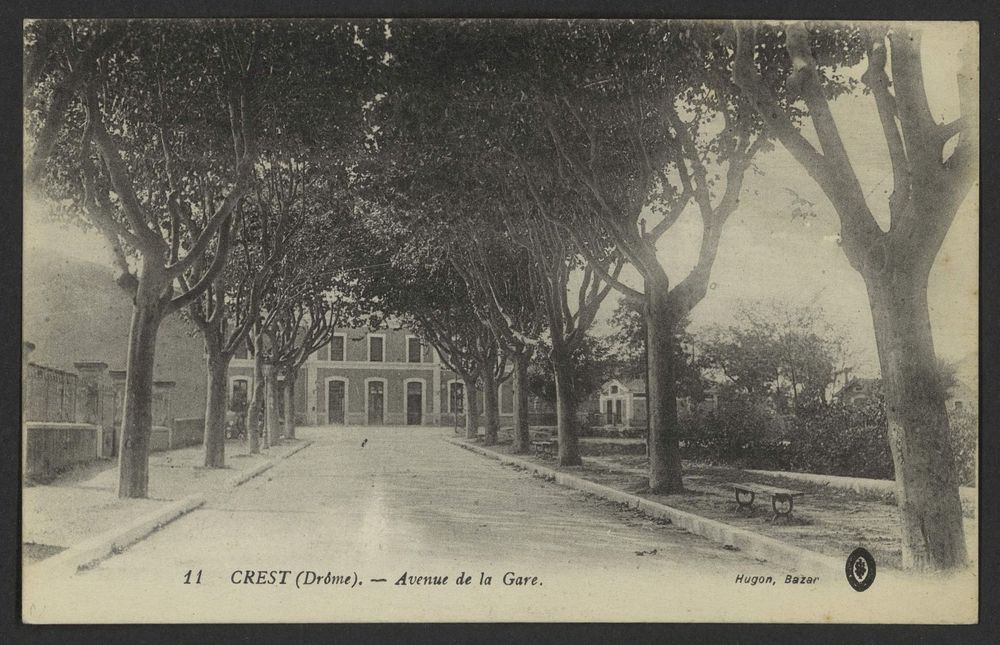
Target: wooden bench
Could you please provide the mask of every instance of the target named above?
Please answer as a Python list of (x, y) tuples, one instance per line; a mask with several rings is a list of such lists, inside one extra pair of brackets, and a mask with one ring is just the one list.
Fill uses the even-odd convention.
[(557, 449), (558, 443), (556, 440), (548, 439), (540, 439), (531, 441), (531, 445), (536, 455), (540, 456), (549, 457), (553, 456)]
[(738, 512), (746, 510), (749, 516), (753, 514), (753, 504), (757, 495), (763, 495), (770, 496), (773, 512), (770, 522), (776, 522), (779, 518), (786, 522), (791, 520), (795, 497), (803, 496), (804, 492), (764, 485), (740, 483), (732, 484), (735, 492)]

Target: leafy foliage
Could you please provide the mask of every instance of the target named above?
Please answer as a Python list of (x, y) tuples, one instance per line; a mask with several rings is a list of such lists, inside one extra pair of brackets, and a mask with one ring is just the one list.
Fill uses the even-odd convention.
[(808, 406), (826, 403), (837, 373), (846, 359), (846, 343), (840, 333), (825, 320), (822, 310), (816, 307), (794, 307), (776, 303), (742, 303), (736, 314), (737, 323), (726, 327), (716, 326), (709, 329), (698, 342), (699, 362), (707, 368), (716, 370), (742, 391), (753, 396), (768, 398), (778, 411), (793, 411)]
[[(608, 345), (592, 335), (587, 335), (583, 341), (570, 356), (572, 375), (572, 391), (577, 401), (596, 395), (601, 386), (614, 371), (616, 363)], [(551, 362), (547, 359), (550, 349), (544, 343), (529, 368), (529, 393), (539, 400), (555, 405), (556, 399), (555, 378)]]
[[(607, 339), (614, 365), (613, 376), (628, 379), (635, 378), (646, 379), (646, 341), (647, 335), (646, 320), (642, 313), (640, 303), (626, 298), (620, 298), (610, 320), (611, 326), (616, 329)], [(704, 375), (704, 366), (695, 353), (697, 345), (695, 337), (686, 331), (677, 332), (674, 347), (673, 363), (678, 397), (689, 397), (696, 402), (701, 401), (709, 384)], [(686, 329), (688, 324), (686, 318), (677, 325), (678, 329)]]
[[(714, 411), (695, 413), (682, 419), (686, 456), (691, 459), (740, 467), (880, 479), (893, 479), (895, 475), (889, 444), (884, 398), (876, 396), (859, 405), (837, 403), (813, 407), (796, 415), (778, 415), (759, 398), (739, 392)], [(962, 486), (975, 486), (978, 449), (978, 418), (974, 412), (953, 411), (950, 418), (952, 447)]]

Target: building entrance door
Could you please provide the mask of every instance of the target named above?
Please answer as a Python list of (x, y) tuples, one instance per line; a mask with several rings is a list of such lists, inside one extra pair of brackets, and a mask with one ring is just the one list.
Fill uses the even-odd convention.
[(384, 384), (379, 381), (373, 381), (368, 383), (368, 409), (367, 413), (368, 421), (368, 425), (382, 425), (384, 421)]
[(342, 381), (330, 381), (328, 384), (328, 422), (332, 424), (341, 424), (345, 423), (345, 383)]
[(422, 421), (422, 408), (423, 388), (421, 383), (417, 382), (411, 382), (407, 384), (406, 398), (407, 417), (406, 421), (407, 425), (421, 425)]

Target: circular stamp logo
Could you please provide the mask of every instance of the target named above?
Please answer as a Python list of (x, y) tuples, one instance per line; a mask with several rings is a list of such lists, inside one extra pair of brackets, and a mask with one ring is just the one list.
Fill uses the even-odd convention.
[(874, 559), (870, 553), (863, 547), (857, 547), (848, 557), (846, 563), (845, 570), (848, 582), (857, 592), (862, 592), (868, 589), (874, 581), (876, 574), (876, 564)]

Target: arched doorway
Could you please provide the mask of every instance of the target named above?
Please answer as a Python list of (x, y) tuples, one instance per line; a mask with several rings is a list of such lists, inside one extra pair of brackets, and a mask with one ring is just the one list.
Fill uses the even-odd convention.
[(385, 382), (382, 378), (377, 380), (373, 379), (367, 381), (366, 394), (367, 421), (368, 425), (384, 425), (385, 399)]
[(405, 383), (406, 390), (405, 393), (406, 425), (422, 425), (423, 396), (424, 384), (422, 380), (410, 380)]
[(328, 423), (333, 424), (345, 424), (346, 418), (347, 384), (345, 380), (335, 379), (330, 379), (327, 383), (327, 407)]

